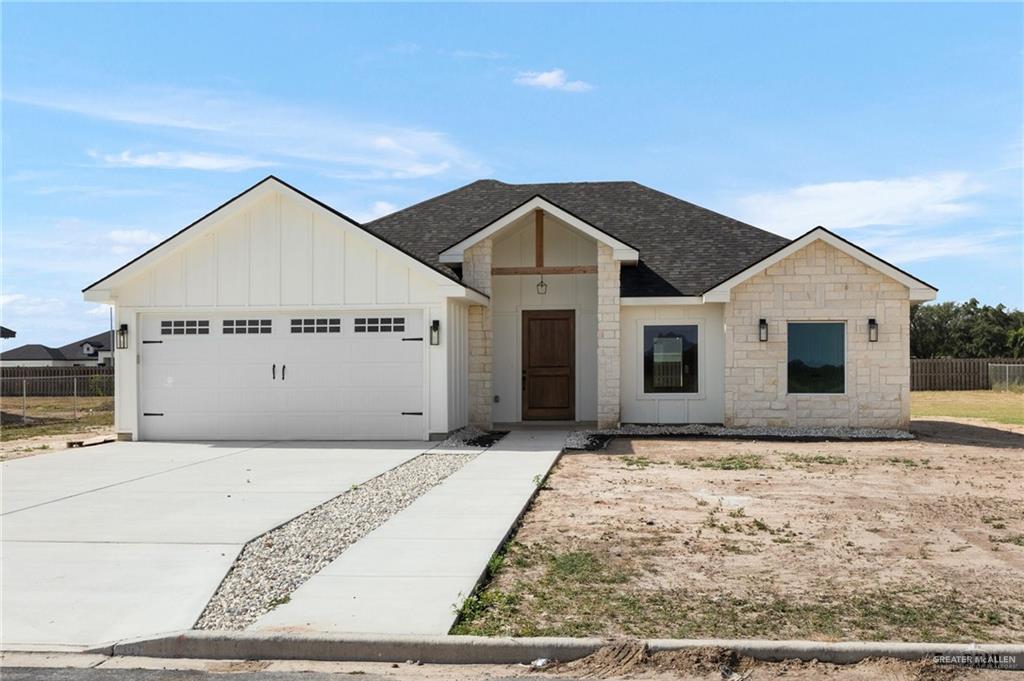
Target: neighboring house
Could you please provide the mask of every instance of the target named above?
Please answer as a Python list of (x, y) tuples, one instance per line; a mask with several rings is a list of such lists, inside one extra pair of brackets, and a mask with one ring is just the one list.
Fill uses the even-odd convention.
[(7, 339), (16, 337), (16, 331), (10, 329), (6, 327), (0, 326), (0, 339)]
[(935, 299), (936, 289), (820, 227), (792, 241), (632, 182), (511, 185), (484, 179), (367, 224), (360, 224), (272, 176), (267, 178), (83, 291), (87, 300), (113, 304), (127, 350), (117, 350), (116, 429), (137, 439), (235, 438), (364, 439), (437, 438), (461, 426), (537, 420), (616, 423), (723, 423), (737, 425), (833, 425), (905, 427), (909, 419), (909, 308), (912, 303)]
[(11, 349), (0, 354), (0, 363), (6, 367), (49, 367), (94, 366), (106, 365), (113, 353), (112, 331), (105, 331), (58, 348), (52, 348), (38, 344), (30, 344)]

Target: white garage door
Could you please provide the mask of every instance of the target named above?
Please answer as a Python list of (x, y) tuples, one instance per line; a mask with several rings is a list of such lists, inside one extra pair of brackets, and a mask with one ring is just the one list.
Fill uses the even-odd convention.
[(424, 334), (422, 313), (415, 311), (321, 312), (311, 315), (268, 315), (249, 312), (228, 317), (224, 315), (146, 315), (141, 319), (140, 400), (140, 437), (149, 440), (222, 439), (421, 439), (426, 436), (423, 413), (424, 375)]

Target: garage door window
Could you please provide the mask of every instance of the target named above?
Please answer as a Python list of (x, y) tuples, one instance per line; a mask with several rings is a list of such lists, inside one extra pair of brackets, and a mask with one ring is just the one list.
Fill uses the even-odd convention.
[(272, 320), (268, 319), (240, 319), (238, 320), (224, 320), (222, 332), (226, 335), (251, 334), (270, 334), (272, 331)]
[(340, 333), (341, 329), (341, 322), (340, 318), (306, 318), (302, 319), (291, 319), (290, 329), (292, 333)]
[(209, 320), (162, 320), (160, 331), (161, 335), (209, 335)]
[(404, 332), (405, 328), (405, 317), (385, 317), (371, 318), (356, 318), (354, 321), (354, 333), (381, 333)]

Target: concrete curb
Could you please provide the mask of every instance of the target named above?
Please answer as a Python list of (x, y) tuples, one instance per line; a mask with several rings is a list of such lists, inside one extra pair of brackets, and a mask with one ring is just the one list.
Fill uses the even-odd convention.
[[(523, 638), (464, 636), (378, 636), (367, 634), (340, 635), (285, 633), (268, 635), (240, 632), (192, 630), (173, 635), (122, 642), (88, 651), (119, 656), (215, 659), (310, 660), (403, 662), (409, 659), (438, 664), (507, 664), (526, 663), (539, 658), (568, 661), (587, 656), (608, 643), (607, 639), (545, 637)], [(730, 639), (651, 639), (647, 641), (651, 652), (673, 651), (712, 647), (728, 649), (757, 660), (774, 661), (793, 659), (848, 664), (879, 657), (907, 660), (932, 659), (938, 656), (970, 656), (977, 667), (982, 663), (1002, 669), (1024, 670), (1024, 644), (781, 641)]]

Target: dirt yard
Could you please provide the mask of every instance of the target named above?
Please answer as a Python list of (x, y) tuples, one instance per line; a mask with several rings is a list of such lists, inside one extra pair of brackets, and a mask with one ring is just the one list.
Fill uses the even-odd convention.
[(21, 397), (4, 397), (0, 403), (0, 460), (12, 459), (64, 448), (68, 440), (84, 439), (105, 435), (113, 435), (113, 397), (80, 397), (75, 400), (69, 397), (27, 397), (24, 405), (27, 418), (23, 418), (23, 405)]
[(628, 635), (644, 637), (733, 637), (1024, 642), (1024, 430), (934, 420), (915, 423), (919, 440), (902, 442), (808, 443), (683, 440), (614, 440), (607, 451), (564, 455), (525, 517), (504, 558), (493, 560), (493, 580), (481, 593), (467, 601), (457, 633), (532, 635)]

